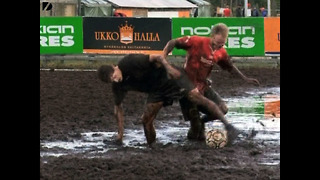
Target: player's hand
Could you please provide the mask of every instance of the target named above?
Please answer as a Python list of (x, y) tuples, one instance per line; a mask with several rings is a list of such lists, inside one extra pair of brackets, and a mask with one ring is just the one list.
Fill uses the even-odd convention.
[(249, 83), (253, 84), (257, 86), (260, 86), (260, 82), (256, 79), (252, 78), (248, 78), (247, 81)]
[(122, 145), (123, 143), (123, 136), (119, 135), (118, 135), (115, 140), (115, 143), (119, 145)]

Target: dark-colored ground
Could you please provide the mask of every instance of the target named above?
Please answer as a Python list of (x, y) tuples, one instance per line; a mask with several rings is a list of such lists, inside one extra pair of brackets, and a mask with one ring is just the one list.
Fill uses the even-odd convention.
[[(54, 180), (79, 179), (87, 180), (96, 179), (122, 179), (126, 180), (131, 179), (147, 180), (152, 179), (180, 180), (211, 179), (248, 180), (280, 179), (280, 164), (271, 166), (258, 164), (258, 159), (269, 153), (275, 152), (280, 153), (280, 146), (260, 144), (249, 140), (237, 143), (231, 146), (216, 150), (208, 147), (202, 143), (192, 142), (185, 146), (181, 146), (174, 144), (160, 145), (153, 149), (148, 148), (142, 149), (123, 147), (104, 153), (99, 157), (91, 158), (86, 158), (81, 154), (73, 154), (57, 157), (52, 156), (40, 157), (40, 179)], [(113, 104), (110, 86), (98, 80), (95, 72), (88, 72), (40, 71), (40, 141), (54, 141), (58, 140), (67, 141), (80, 138), (82, 132), (95, 131), (116, 131), (117, 127), (113, 115)], [(255, 86), (246, 84), (240, 79), (231, 77), (227, 72), (213, 71), (213, 84), (222, 97), (239, 96), (245, 93), (247, 89)], [(268, 68), (239, 68), (246, 76), (258, 78), (262, 87), (280, 87), (280, 68)], [(141, 117), (146, 94), (130, 92), (125, 100), (124, 107), (126, 119), (125, 128), (135, 127), (133, 120)], [(170, 121), (170, 115), (175, 116), (180, 110), (178, 105), (161, 109), (156, 121)], [(41, 152), (44, 147), (40, 147)]]

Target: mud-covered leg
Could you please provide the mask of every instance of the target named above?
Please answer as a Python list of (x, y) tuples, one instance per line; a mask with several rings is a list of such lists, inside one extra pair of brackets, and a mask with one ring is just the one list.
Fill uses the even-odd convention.
[[(228, 108), (225, 102), (217, 92), (211, 87), (206, 87), (204, 91), (204, 96), (215, 103), (220, 109), (223, 114), (226, 115), (228, 111)], [(207, 109), (207, 107), (204, 107), (200, 105), (198, 108), (200, 112), (204, 113), (201, 117), (201, 121), (203, 122), (207, 122), (217, 120), (220, 118), (215, 114), (210, 114), (210, 113)]]
[(201, 128), (200, 126), (200, 131), (198, 136), (198, 140), (205, 140), (206, 139), (205, 130), (205, 123), (201, 121), (201, 120), (200, 118)]
[(229, 145), (230, 144), (236, 139), (240, 132), (231, 124), (230, 124), (224, 116), (225, 115), (224, 112), (222, 112), (219, 106), (215, 103), (207, 98), (203, 96), (196, 90), (191, 90), (188, 95), (188, 99), (195, 104), (196, 104), (203, 107), (208, 111), (210, 116), (208, 117), (217, 117), (224, 125), (227, 131), (228, 141)]
[(155, 119), (157, 114), (162, 107), (163, 103), (161, 102), (157, 102), (159, 103), (148, 103), (145, 108), (144, 113), (142, 116), (142, 120), (144, 129), (145, 137), (146, 135), (147, 142), (149, 145), (153, 143), (155, 141), (156, 137), (156, 132), (154, 126), (154, 119)]
[(203, 135), (205, 135), (200, 133), (203, 132), (204, 132), (202, 123), (200, 120), (200, 115), (196, 105), (195, 104), (190, 102), (185, 96), (184, 98), (180, 99), (180, 105), (185, 121), (190, 121), (190, 127), (187, 135), (188, 139), (198, 139), (203, 140)]
[(198, 139), (199, 135), (201, 131), (201, 127), (200, 116), (198, 111), (197, 108), (193, 108), (189, 110), (188, 114), (188, 118), (190, 122), (190, 128), (187, 135), (188, 139)]

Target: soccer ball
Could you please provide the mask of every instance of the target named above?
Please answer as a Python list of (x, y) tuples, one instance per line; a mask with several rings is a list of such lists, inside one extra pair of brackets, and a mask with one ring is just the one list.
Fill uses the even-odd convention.
[(219, 129), (213, 129), (209, 131), (208, 131), (206, 135), (206, 144), (210, 147), (218, 149), (219, 148), (223, 148), (227, 143), (227, 137), (225, 132)]

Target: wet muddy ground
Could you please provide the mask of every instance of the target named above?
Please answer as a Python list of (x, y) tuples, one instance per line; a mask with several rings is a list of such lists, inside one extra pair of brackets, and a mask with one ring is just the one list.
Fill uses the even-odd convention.
[[(117, 129), (116, 122), (113, 117), (113, 104), (110, 86), (99, 81), (94, 71), (79, 72), (59, 71), (40, 71), (40, 179), (64, 180), (69, 179), (188, 179), (230, 179), (234, 180), (267, 179), (280, 179), (280, 109), (276, 109), (280, 104), (280, 68), (249, 68), (238, 68), (248, 76), (257, 78), (261, 84), (260, 88), (247, 84), (240, 79), (231, 77), (227, 72), (216, 70), (212, 73), (213, 86), (227, 102), (230, 110), (226, 117), (230, 122), (240, 129), (241, 133), (232, 146), (216, 149), (206, 146), (204, 142), (196, 142), (187, 140), (186, 133), (189, 127), (188, 122), (184, 122), (178, 103), (162, 109), (156, 118), (155, 125), (157, 133), (157, 143), (155, 149), (148, 148), (139, 119), (142, 113), (146, 95), (141, 93), (130, 92), (124, 102), (125, 118), (125, 130), (124, 143), (121, 147), (113, 142)], [(214, 121), (206, 124), (206, 129), (223, 127), (220, 122)]]

